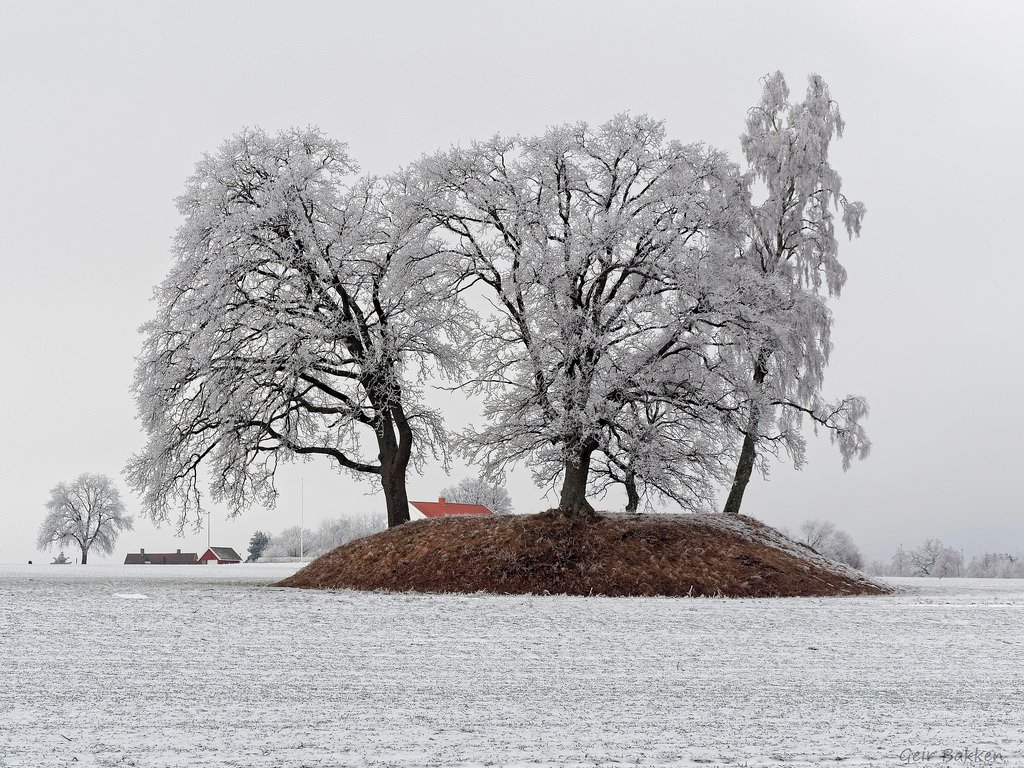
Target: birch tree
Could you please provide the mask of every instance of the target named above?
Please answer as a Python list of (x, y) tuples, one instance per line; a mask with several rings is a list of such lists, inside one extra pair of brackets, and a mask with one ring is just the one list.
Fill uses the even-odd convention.
[(742, 316), (732, 281), (722, 278), (741, 231), (743, 184), (735, 167), (723, 154), (702, 145), (684, 145), (666, 140), (661, 122), (622, 115), (593, 130), (584, 124), (558, 126), (535, 138), (496, 138), (427, 158), (412, 170), (420, 186), (419, 201), (447, 238), (468, 284), (480, 284), (494, 309), (474, 326), (468, 352), (474, 368), (471, 389), (484, 394), (486, 424), (472, 435), (474, 454), (490, 472), (520, 459), (530, 462), (541, 482), (561, 476), (559, 507), (565, 513), (589, 517), (594, 511), (586, 496), (592, 458), (603, 446), (612, 451), (612, 429), (627, 430), (628, 404), (644, 402), (675, 408), (725, 403), (714, 336)]
[(425, 375), (452, 375), (459, 367), (453, 340), (460, 311), (451, 269), (440, 268), (438, 251), (406, 201), (405, 191), (394, 180), (358, 179), (345, 146), (309, 128), (269, 135), (260, 130), (245, 130), (198, 164), (177, 206), (185, 219), (175, 239), (173, 267), (156, 293), (157, 315), (141, 329), (145, 340), (135, 379), (136, 402), (149, 441), (125, 470), (153, 519), (198, 524), (202, 516), (201, 467), (207, 467), (211, 499), (226, 503), (233, 515), (255, 502), (272, 507), (276, 496), (274, 476), (281, 461), (322, 456), (356, 477), (377, 477), (384, 493), (390, 526), (408, 520), (406, 474), (427, 456), (447, 459), (441, 416), (425, 405), (420, 391)]
[(765, 276), (779, 278), (789, 286), (790, 300), (779, 307), (775, 333), (738, 336), (737, 365), (746, 368), (751, 385), (740, 453), (724, 512), (737, 514), (759, 454), (788, 451), (798, 467), (803, 462), (805, 445), (800, 428), (804, 419), (825, 430), (839, 447), (845, 470), (854, 458), (865, 458), (871, 446), (861, 423), (868, 411), (865, 399), (850, 395), (836, 402), (826, 401), (820, 394), (831, 348), (832, 317), (825, 296), (838, 296), (846, 280), (846, 271), (839, 259), (835, 229), (837, 213), (850, 238), (859, 234), (865, 209), (862, 203), (848, 200), (841, 190), (841, 178), (829, 163), (830, 142), (842, 135), (844, 123), (823, 79), (811, 74), (803, 102), (791, 103), (783, 75), (779, 71), (765, 78), (761, 100), (748, 114), (741, 145), (756, 185), (764, 191), (764, 201), (750, 208), (747, 239), (741, 259)]
[(47, 514), (40, 527), (37, 538), (37, 545), (42, 551), (57, 547), (77, 546), (81, 554), (81, 564), (87, 564), (89, 552), (95, 550), (108, 555), (112, 553), (120, 533), (133, 529), (134, 519), (127, 512), (121, 496), (112, 479), (106, 475), (82, 474), (70, 483), (60, 483), (50, 490), (50, 499), (46, 502)]

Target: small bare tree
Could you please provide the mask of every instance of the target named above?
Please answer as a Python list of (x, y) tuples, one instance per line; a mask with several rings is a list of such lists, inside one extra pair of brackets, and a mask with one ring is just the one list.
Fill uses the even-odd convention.
[(51, 490), (51, 498), (46, 504), (48, 512), (40, 527), (36, 544), (41, 550), (75, 545), (81, 550), (81, 564), (86, 564), (90, 550), (95, 549), (104, 554), (111, 554), (121, 532), (133, 529), (134, 519), (127, 513), (119, 492), (109, 476), (95, 474), (83, 474), (70, 483), (60, 483)]
[(910, 575), (911, 569), (910, 559), (907, 552), (901, 544), (893, 555), (889, 564), (882, 575), (903, 576)]
[(863, 557), (848, 533), (839, 529), (831, 522), (819, 520), (808, 520), (801, 524), (796, 540), (810, 547), (820, 554), (830, 559), (860, 569), (863, 565)]
[(943, 545), (941, 541), (936, 539), (928, 539), (917, 548), (908, 553), (910, 567), (912, 576), (950, 577), (959, 576), (962, 570), (962, 556), (957, 550)]

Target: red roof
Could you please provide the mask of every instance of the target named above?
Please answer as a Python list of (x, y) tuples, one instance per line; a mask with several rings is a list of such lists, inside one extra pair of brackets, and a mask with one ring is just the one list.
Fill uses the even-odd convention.
[(410, 504), (427, 518), (436, 518), (451, 515), (493, 515), (492, 511), (484, 505), (476, 504), (464, 504), (447, 502), (444, 498), (440, 498), (437, 502), (411, 501)]
[(210, 547), (199, 558), (200, 561), (204, 561), (215, 560), (219, 562), (234, 563), (241, 562), (241, 558), (232, 548), (222, 547)]

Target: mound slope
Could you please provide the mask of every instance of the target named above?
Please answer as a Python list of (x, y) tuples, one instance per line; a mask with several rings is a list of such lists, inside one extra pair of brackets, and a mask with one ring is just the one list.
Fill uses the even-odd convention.
[(852, 569), (830, 561), (750, 517), (701, 514), (669, 516), (601, 514), (596, 521), (584, 522), (551, 512), (527, 516), (489, 517), (456, 516), (414, 522), (348, 543), (320, 557), (278, 585), (302, 588), (408, 591), (434, 593), (483, 591), (502, 594), (555, 594), (625, 596), (721, 596), (736, 597), (867, 595), (888, 593), (892, 589)]

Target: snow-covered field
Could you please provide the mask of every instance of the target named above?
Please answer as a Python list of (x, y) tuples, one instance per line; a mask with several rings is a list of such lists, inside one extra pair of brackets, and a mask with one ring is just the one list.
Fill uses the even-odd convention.
[(907, 591), (892, 598), (739, 600), (390, 595), (286, 590), (264, 586), (296, 569), (288, 564), (244, 566), (0, 566), (0, 766), (207, 766), (748, 765), (981, 765), (1024, 766), (1024, 581), (897, 580)]

